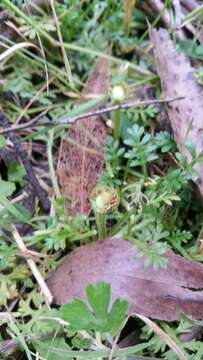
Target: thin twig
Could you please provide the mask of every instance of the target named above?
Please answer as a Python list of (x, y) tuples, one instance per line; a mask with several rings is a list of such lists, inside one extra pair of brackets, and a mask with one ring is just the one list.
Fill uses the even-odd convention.
[[(37, 126), (35, 124), (45, 115), (51, 110), (52, 106), (50, 106), (42, 112), (31, 120), (29, 122), (22, 124), (11, 126), (8, 128), (7, 128), (0, 130), (0, 134), (8, 133), (11, 132), (16, 131), (16, 127), (18, 131), (19, 130), (22, 130), (28, 127), (29, 128), (33, 126)], [(26, 125), (30, 124), (29, 125), (29, 126)], [(4, 131), (5, 129), (5, 133)]]
[[(0, 130), (0, 134), (4, 134), (17, 131), (28, 128), (39, 126), (50, 126), (65, 125), (70, 123), (74, 123), (75, 121), (107, 113), (120, 109), (121, 110), (128, 109), (132, 107), (137, 107), (151, 105), (166, 103), (170, 103), (176, 101), (184, 100), (186, 98), (184, 97), (174, 97), (176, 98), (164, 99), (155, 100), (137, 101), (133, 101), (117, 105), (114, 105), (94, 111), (86, 113), (73, 117), (69, 117), (57, 120), (57, 121), (46, 122), (42, 123), (37, 123), (37, 118), (33, 119), (25, 124), (20, 124), (22, 125), (8, 127)], [(42, 117), (41, 115), (40, 118)]]
[(70, 122), (71, 123), (76, 121), (82, 119), (107, 113), (117, 110), (121, 110), (128, 109), (132, 107), (137, 107), (142, 106), (153, 105), (163, 103), (170, 103), (176, 101), (185, 99), (185, 97), (174, 97), (176, 98), (164, 99), (147, 100), (143, 101), (130, 101), (126, 103), (115, 105), (110, 106), (105, 108), (99, 109), (95, 111), (83, 114), (70, 118), (65, 118), (54, 122), (54, 125), (60, 125), (65, 124)]
[[(36, 265), (33, 259), (26, 258), (26, 260), (32, 272), (32, 273), (36, 280), (44, 296), (45, 300), (47, 304), (51, 304), (53, 299), (53, 297), (43, 278)], [(23, 241), (19, 233), (14, 225), (12, 225), (12, 233), (16, 243), (20, 251), (24, 253), (28, 253), (29, 250), (28, 250)]]

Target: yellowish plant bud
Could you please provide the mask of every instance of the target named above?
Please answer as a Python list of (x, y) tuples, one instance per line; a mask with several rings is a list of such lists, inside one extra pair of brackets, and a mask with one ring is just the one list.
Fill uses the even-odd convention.
[(118, 193), (116, 189), (105, 186), (96, 186), (93, 190), (91, 194), (91, 200), (93, 207), (95, 211), (101, 214), (105, 214), (113, 209), (118, 206), (119, 202), (119, 197)]

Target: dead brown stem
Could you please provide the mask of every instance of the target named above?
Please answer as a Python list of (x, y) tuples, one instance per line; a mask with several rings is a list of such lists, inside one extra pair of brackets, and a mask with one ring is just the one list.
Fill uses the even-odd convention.
[(136, 107), (159, 104), (164, 103), (170, 103), (176, 101), (184, 100), (184, 97), (178, 96), (180, 97), (177, 97), (166, 99), (149, 100), (143, 101), (133, 101), (125, 103), (118, 105), (114, 105), (94, 111), (83, 114), (70, 118), (65, 118), (54, 121), (43, 123), (37, 123), (38, 118), (33, 119), (29, 122), (25, 124), (20, 124), (22, 125), (8, 127), (0, 130), (0, 134), (4, 134), (17, 131), (28, 128), (33, 127), (40, 126), (44, 126), (63, 125), (73, 123), (79, 120), (111, 112), (120, 109), (122, 110), (131, 108), (132, 107)]

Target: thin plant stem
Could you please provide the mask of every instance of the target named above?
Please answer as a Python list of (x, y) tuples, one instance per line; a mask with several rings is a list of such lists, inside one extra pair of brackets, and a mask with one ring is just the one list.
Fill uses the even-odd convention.
[(182, 22), (183, 23), (179, 26), (179, 30), (180, 29), (186, 25), (188, 23), (195, 20), (195, 19), (201, 15), (202, 15), (203, 11), (203, 5), (200, 5), (199, 7), (193, 10), (193, 11), (186, 15)]
[(96, 210), (95, 212), (95, 216), (98, 232), (99, 239), (104, 239), (106, 236), (106, 215), (104, 214), (98, 213)]
[(132, 159), (128, 159), (127, 163), (125, 167), (124, 177), (124, 181), (127, 181), (127, 179), (129, 171), (129, 167), (131, 160)]
[(120, 134), (121, 118), (121, 113), (120, 109), (117, 109), (114, 114), (114, 138), (115, 142), (117, 139), (119, 142)]
[(143, 174), (146, 179), (148, 175), (147, 172), (147, 166), (145, 161), (143, 161), (142, 166)]
[(70, 65), (67, 54), (65, 49), (63, 40), (59, 23), (57, 15), (55, 9), (54, 0), (50, 0), (50, 2), (54, 18), (58, 34), (59, 41), (60, 41), (62, 56), (63, 56), (65, 68), (67, 73), (67, 77), (69, 81), (72, 88), (74, 88), (74, 84), (72, 74)]

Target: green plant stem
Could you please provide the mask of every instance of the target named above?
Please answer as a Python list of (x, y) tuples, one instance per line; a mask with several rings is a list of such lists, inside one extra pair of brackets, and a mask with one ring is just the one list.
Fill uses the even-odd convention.
[(144, 178), (147, 178), (148, 175), (147, 170), (147, 166), (145, 161), (143, 161), (142, 167)]
[(106, 215), (104, 214), (99, 213), (96, 211), (95, 210), (95, 215), (96, 221), (98, 232), (99, 239), (104, 239), (106, 236)]
[(202, 15), (203, 11), (203, 5), (201, 5), (195, 9), (185, 16), (182, 22), (181, 27), (181, 28), (187, 24), (188, 22), (193, 20), (199, 16)]
[(120, 137), (120, 133), (121, 117), (121, 113), (120, 109), (116, 110), (115, 109), (114, 118), (114, 138), (115, 142), (117, 140), (118, 142)]
[(124, 177), (124, 181), (127, 181), (128, 174), (129, 172), (129, 168), (131, 160), (129, 158), (125, 167)]

